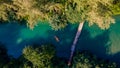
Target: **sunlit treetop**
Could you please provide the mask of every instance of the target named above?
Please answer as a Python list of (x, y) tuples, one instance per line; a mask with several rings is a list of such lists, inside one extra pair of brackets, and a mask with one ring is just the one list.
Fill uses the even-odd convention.
[(23, 54), (24, 58), (31, 62), (33, 64), (33, 68), (50, 68), (51, 64), (52, 64), (51, 61), (55, 54), (55, 50), (53, 45), (41, 45), (40, 47), (34, 48), (29, 46), (24, 48), (23, 50)]
[[(0, 6), (0, 20), (16, 20), (25, 19), (27, 22), (27, 24), (31, 29), (35, 27), (34, 26), (38, 24), (38, 21), (48, 21), (53, 29), (57, 30), (58, 29), (64, 28), (68, 23), (79, 23), (85, 21), (87, 21), (89, 24), (90, 25), (96, 24), (97, 25), (102, 29), (106, 29), (109, 28), (110, 24), (113, 23), (114, 23), (114, 19), (112, 17), (113, 14), (111, 9), (110, 8), (113, 4), (113, 0), (11, 0), (11, 3), (4, 2), (3, 4), (2, 0), (1, 0), (2, 4)], [(9, 15), (8, 13), (9, 11)]]
[(112, 13), (109, 7), (112, 6), (112, 0), (71, 0), (70, 5), (72, 7), (69, 7), (68, 12), (66, 12), (68, 15), (67, 14), (69, 21), (76, 22), (87, 21), (89, 24), (90, 25), (96, 24), (97, 25), (101, 28), (104, 29), (109, 28), (110, 23), (114, 23), (114, 19), (112, 17)]

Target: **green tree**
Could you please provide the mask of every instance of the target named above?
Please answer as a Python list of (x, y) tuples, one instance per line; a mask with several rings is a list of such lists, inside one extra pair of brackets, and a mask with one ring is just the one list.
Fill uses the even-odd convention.
[(117, 67), (116, 63), (115, 63), (101, 59), (99, 57), (99, 59), (90, 53), (86, 51), (82, 52), (76, 52), (74, 58), (73, 56), (73, 61), (71, 66), (68, 66), (67, 63), (67, 59), (63, 57), (59, 57), (55, 55), (55, 51), (54, 46), (50, 45), (43, 45), (35, 47), (31, 46), (28, 46), (23, 49), (23, 53), (20, 57), (16, 59), (8, 56), (7, 53), (6, 49), (4, 48), (2, 44), (0, 44), (1, 45), (0, 48), (0, 68), (117, 68)]
[(116, 15), (120, 14), (120, 0), (114, 0), (113, 2), (113, 6), (110, 7), (114, 15)]
[(116, 64), (112, 62), (101, 59), (99, 59), (93, 55), (87, 52), (77, 52), (73, 58), (73, 63), (72, 68), (117, 68)]
[(55, 54), (55, 51), (53, 46), (51, 45), (42, 45), (41, 47), (37, 48), (33, 48), (29, 46), (25, 48), (24, 47), (23, 54), (24, 58), (31, 62), (32, 63), (34, 68), (50, 68), (52, 64), (51, 61)]
[(12, 1), (4, 0), (6, 1), (2, 0), (0, 2), (1, 3), (0, 6), (0, 19), (7, 20), (16, 20), (25, 19), (27, 21), (27, 25), (32, 29), (36, 24), (37, 26), (37, 21), (48, 21), (53, 28), (57, 30), (57, 29), (64, 28), (69, 22), (72, 23), (84, 22), (85, 21), (89, 22), (89, 25), (96, 24), (103, 29), (105, 29), (109, 27), (110, 23), (113, 23), (113, 19), (111, 17), (112, 14), (108, 7), (110, 7), (113, 0), (106, 0), (108, 1), (100, 0), (102, 1), (96, 0), (86, 0), (88, 1), (82, 0), (10, 0)]
[(11, 1), (5, 0), (0, 0), (0, 21), (9, 21), (10, 18), (8, 17), (10, 17), (8, 12), (9, 10), (12, 14), (12, 11), (10, 11), (10, 5)]
[(33, 30), (34, 26), (36, 26), (38, 21), (42, 21), (45, 16), (44, 13), (40, 12), (42, 11), (38, 11), (40, 10), (35, 7), (36, 4), (36, 1), (34, 0), (12, 0), (12, 4), (11, 5), (15, 7), (17, 10), (17, 11), (16, 13), (15, 11), (17, 20), (25, 19), (27, 23), (26, 22), (27, 26), (29, 26), (31, 30), (32, 28)]

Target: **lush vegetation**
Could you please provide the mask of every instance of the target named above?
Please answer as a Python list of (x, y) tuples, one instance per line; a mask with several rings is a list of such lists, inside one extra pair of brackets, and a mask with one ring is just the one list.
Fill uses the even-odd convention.
[[(38, 21), (47, 22), (48, 22), (53, 29), (57, 30), (65, 27), (67, 24), (72, 23), (79, 23), (87, 21), (89, 24), (90, 25), (96, 24), (97, 25), (102, 29), (106, 29), (109, 28), (111, 23), (114, 23), (114, 18), (111, 16), (118, 14), (120, 14), (120, 1), (118, 0), (0, 0), (0, 21), (1, 23), (10, 22), (24, 23), (29, 27), (32, 29), (38, 24)], [(23, 49), (23, 54), (17, 59), (11, 57), (7, 55), (7, 52), (5, 48), (1, 47), (0, 48), (0, 68), (116, 68), (118, 66), (114, 63), (113, 63), (106, 61), (102, 61), (98, 59), (89, 53), (83, 52), (77, 52), (73, 58), (73, 62), (71, 66), (69, 67), (68, 67), (66, 62), (67, 62), (68, 59), (58, 57), (57, 58), (55, 49), (53, 45), (42, 45), (38, 47), (36, 47), (28, 46)]]
[(120, 14), (120, 0), (114, 0), (113, 5), (111, 8), (112, 11), (114, 15), (116, 15)]
[(38, 47), (34, 46), (28, 46), (23, 49), (23, 54), (17, 59), (11, 57), (7, 55), (7, 52), (5, 48), (2, 47), (4, 46), (0, 47), (0, 68), (117, 68), (117, 66), (115, 63), (108, 61), (104, 61), (106, 60), (96, 58), (95, 56), (87, 52), (88, 51), (82, 52), (77, 52), (73, 58), (73, 62), (71, 66), (69, 67), (68, 67), (66, 62), (67, 62), (68, 59), (62, 58), (56, 56), (56, 51), (54, 46), (49, 44), (50, 45), (46, 45), (36, 46)]
[(89, 23), (89, 25), (96, 24), (101, 28), (104, 29), (109, 28), (110, 24), (113, 23), (114, 23), (114, 19), (112, 17), (113, 14), (119, 14), (119, 8), (120, 10), (119, 4), (119, 0), (0, 0), (0, 21), (5, 22), (15, 22), (15, 21), (19, 22), (24, 21), (31, 29), (35, 28), (33, 27), (39, 23), (36, 22), (41, 21), (48, 21), (52, 28), (57, 30), (58, 29), (64, 28), (68, 23), (78, 23), (84, 21), (88, 21)]

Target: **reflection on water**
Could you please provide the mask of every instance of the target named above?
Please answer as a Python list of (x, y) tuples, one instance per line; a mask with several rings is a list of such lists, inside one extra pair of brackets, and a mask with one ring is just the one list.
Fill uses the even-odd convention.
[[(54, 31), (52, 30), (48, 24), (44, 23), (42, 23), (35, 27), (34, 30), (31, 30), (25, 26), (16, 24), (14, 23), (15, 24), (11, 23), (13, 24), (1, 24), (0, 27), (0, 42), (4, 43), (6, 46), (8, 50), (8, 54), (13, 55), (15, 57), (21, 56), (20, 55), (21, 53), (23, 48), (28, 45), (35, 44), (51, 43), (55, 45), (57, 50), (57, 54), (58, 56), (69, 57), (70, 52), (70, 48), (77, 30), (78, 25), (68, 25), (64, 30)], [(108, 59), (112, 59), (114, 61), (118, 60), (119, 63), (120, 61), (117, 59), (120, 59), (120, 25), (120, 16), (116, 16), (115, 18), (117, 23), (112, 25), (109, 30), (103, 31), (105, 30), (102, 30), (96, 26), (88, 27), (88, 26), (86, 23), (83, 29), (82, 33), (79, 39), (77, 46), (77, 50), (87, 50), (91, 52), (100, 57)], [(58, 42), (57, 43), (54, 37), (55, 36), (57, 36), (58, 37), (60, 41)]]

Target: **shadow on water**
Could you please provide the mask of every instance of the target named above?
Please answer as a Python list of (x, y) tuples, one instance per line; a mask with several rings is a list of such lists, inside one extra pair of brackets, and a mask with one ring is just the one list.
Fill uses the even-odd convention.
[(59, 37), (60, 41), (61, 42), (58, 42), (56, 47), (58, 52), (58, 56), (68, 57), (66, 58), (70, 57), (69, 56), (72, 43), (77, 30), (76, 31), (77, 27), (75, 26), (73, 27), (72, 25), (68, 25), (65, 29), (57, 32), (54, 34), (57, 35)]
[(120, 52), (117, 53), (112, 56), (112, 60), (118, 64), (119, 66), (119, 68), (120, 68), (120, 59), (119, 61), (120, 57)]
[(115, 62), (117, 62), (117, 64), (120, 64), (120, 59), (119, 61), (120, 57), (120, 52), (118, 52), (118, 53), (113, 55), (109, 54), (109, 48), (111, 47), (112, 41), (110, 39), (110, 31), (108, 30), (103, 31), (101, 34), (94, 36), (96, 37), (91, 37), (92, 32), (91, 34), (85, 27), (82, 31), (81, 36), (79, 38), (78, 42), (76, 46), (77, 46), (76, 49), (76, 50), (81, 51), (85, 51), (83, 50), (90, 52), (95, 55), (99, 58), (101, 58)]
[[(7, 24), (5, 25), (0, 25), (1, 28), (0, 29), (1, 33), (0, 31), (0, 41), (4, 43), (5, 43), (6, 48), (8, 49), (8, 53), (9, 53), (15, 57), (21, 55), (22, 51), (22, 50), (26, 45), (39, 44), (51, 43), (55, 45), (57, 51), (57, 55), (61, 57), (65, 57), (68, 58), (70, 54), (70, 52), (71, 46), (75, 36), (77, 29), (78, 25), (68, 25), (65, 29), (57, 31), (54, 31), (48, 28), (48, 25), (41, 25), (41, 27), (39, 28), (34, 29), (36, 30), (31, 31), (25, 27), (23, 26), (19, 26), (15, 24), (16, 25), (12, 24), (8, 25)], [(107, 59), (111, 59), (112, 60), (120, 63), (120, 61), (117, 59), (120, 59), (120, 51), (117, 53), (113, 55), (110, 55), (108, 54), (109, 50), (109, 46), (111, 46), (111, 43), (112, 45), (109, 35), (110, 37), (110, 32), (112, 31), (108, 30), (102, 32), (97, 35), (97, 31), (96, 33), (95, 31), (96, 35), (93, 37), (92, 37), (94, 34), (88, 30), (90, 28), (86, 29), (86, 27), (84, 27), (82, 31), (81, 36), (79, 38), (76, 49), (82, 51), (82, 50), (86, 50), (90, 52), (91, 52), (97, 56), (101, 58)], [(55, 40), (54, 36), (56, 36), (58, 37), (60, 41), (58, 42)], [(17, 39), (19, 44), (16, 44)], [(94, 30), (92, 31), (94, 32)]]
[[(110, 43), (109, 36), (109, 31), (105, 31), (102, 33), (93, 38), (92, 36), (91, 38), (91, 33), (85, 28), (83, 28), (82, 32), (79, 38), (78, 42), (76, 46), (76, 49), (82, 51), (82, 50), (86, 50), (91, 52), (96, 55), (101, 57), (102, 58), (108, 59), (109, 57), (109, 55), (107, 53), (107, 49), (110, 44), (109, 41)], [(78, 25), (73, 27), (73, 25), (69, 25), (68, 27), (63, 30), (59, 31), (55, 32), (57, 31), (51, 31), (47, 32), (50, 34), (48, 35), (53, 34), (53, 35), (51, 35), (51, 37), (52, 38), (50, 42), (51, 42), (56, 46), (58, 54), (58, 56), (60, 56), (64, 57), (69, 58), (71, 50), (71, 46), (73, 42), (77, 29)], [(55, 38), (54, 40), (54, 36), (55, 34), (60, 40), (60, 42), (56, 42)]]
[[(6, 45), (3, 45), (3, 48), (5, 46), (8, 51), (9, 56), (10, 55), (12, 55), (16, 56), (16, 54), (14, 53), (20, 52), (21, 48), (21, 46), (18, 47), (17, 43), (16, 45), (16, 41), (18, 37), (19, 32), (21, 29), (22, 28), (25, 26), (20, 26), (19, 24), (15, 23), (10, 23), (6, 24), (1, 24), (0, 27), (0, 41)], [(13, 52), (13, 50), (14, 50), (14, 51)]]
[[(99, 34), (94, 37), (93, 38), (89, 30), (85, 28), (83, 28), (82, 32), (79, 38), (78, 42), (76, 46), (76, 50), (78, 50), (82, 51), (86, 50), (92, 53), (98, 57), (101, 58), (110, 60), (118, 63), (119, 65), (120, 61), (117, 59), (120, 59), (119, 56), (120, 58), (120, 53), (118, 53), (114, 55), (110, 55), (109, 52), (109, 48), (111, 45), (112, 44), (110, 39), (109, 36), (110, 32), (109, 30), (103, 31), (103, 32)], [(62, 57), (69, 58), (70, 54), (71, 46), (75, 36), (77, 29), (78, 25), (77, 25), (73, 27), (73, 25), (68, 25), (67, 28), (66, 28), (63, 30), (56, 31), (50, 30), (47, 31), (48, 35), (48, 37), (46, 38), (37, 37), (39, 38), (33, 41), (35, 42), (33, 43), (44, 44), (47, 42), (47, 43), (51, 43), (55, 45), (57, 51), (57, 55), (60, 57)], [(55, 39), (54, 36), (57, 36), (58, 37), (60, 41), (58, 43)]]
[(85, 29), (83, 29), (82, 33), (78, 41), (77, 48), (79, 50), (86, 50), (91, 52), (97, 55), (98, 56), (102, 57), (103, 58), (108, 58), (107, 51), (107, 49), (110, 44), (107, 43), (110, 42), (109, 37), (109, 31), (105, 31), (101, 34), (93, 38), (91, 36), (89, 32), (90, 31), (88, 31)]
[(5, 63), (9, 62), (10, 58), (10, 56), (8, 56), (6, 47), (5, 46), (1, 41), (0, 43), (0, 66), (3, 64), (7, 64)]
[[(75, 31), (77, 27), (76, 26), (72, 27), (74, 25), (68, 25), (67, 28), (66, 28), (62, 30), (55, 31), (53, 30), (49, 30), (47, 31), (48, 35), (48, 37), (44, 38), (38, 37), (38, 38), (34, 40), (34, 44), (37, 44), (35, 43), (40, 44), (45, 44), (46, 42), (49, 43), (53, 43), (51, 44), (55, 45), (57, 51), (57, 55), (61, 57), (69, 57), (70, 50), (72, 42), (74, 38), (74, 36), (76, 32)], [(54, 36), (57, 36), (59, 40), (59, 42), (57, 42)]]

